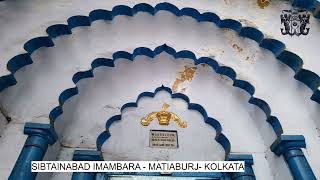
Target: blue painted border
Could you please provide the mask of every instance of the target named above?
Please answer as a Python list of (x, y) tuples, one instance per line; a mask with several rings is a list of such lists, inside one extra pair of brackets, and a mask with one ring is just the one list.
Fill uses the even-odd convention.
[(295, 7), (306, 9), (312, 12), (310, 13), (313, 13), (314, 17), (320, 19), (320, 16), (318, 16), (319, 14), (317, 13), (320, 13), (315, 10), (320, 7), (320, 1), (314, 0), (291, 0), (292, 2), (292, 6)]
[[(320, 19), (320, 13), (317, 11), (316, 11), (320, 6), (320, 2), (316, 0), (290, 0), (292, 1), (291, 5), (294, 7), (297, 7), (306, 9), (312, 12), (315, 18), (316, 18)], [(1, 1), (6, 1), (4, 0), (0, 0)]]
[(111, 21), (115, 17), (119, 15), (132, 16), (139, 12), (146, 12), (154, 16), (159, 11), (167, 11), (177, 16), (188, 16), (192, 17), (199, 22), (211, 22), (221, 28), (226, 28), (231, 29), (239, 33), (239, 35), (256, 41), (260, 47), (270, 50), (275, 55), (278, 60), (287, 65), (295, 72), (294, 78), (309, 87), (313, 92), (311, 99), (312, 100), (320, 104), (320, 90), (317, 89), (320, 85), (320, 77), (315, 73), (309, 70), (303, 69), (303, 60), (297, 55), (292, 52), (285, 50), (285, 44), (275, 39), (265, 38), (262, 32), (255, 28), (251, 27), (242, 27), (242, 24), (238, 21), (231, 19), (227, 19), (221, 20), (216, 14), (209, 12), (205, 12), (201, 14), (195, 9), (191, 8), (184, 8), (180, 10), (175, 6), (169, 3), (160, 3), (153, 7), (150, 4), (140, 3), (131, 8), (124, 5), (115, 6), (111, 11), (100, 9), (94, 10), (89, 13), (89, 16), (83, 16), (79, 15), (70, 17), (67, 21), (67, 25), (63, 24), (56, 24), (48, 27), (46, 31), (48, 36), (33, 38), (24, 44), (24, 49), (28, 52), (26, 53), (17, 55), (9, 60), (7, 64), (7, 68), (11, 73), (11, 74), (0, 77), (0, 92), (6, 88), (14, 85), (18, 82), (13, 75), (22, 67), (33, 63), (31, 55), (34, 51), (42, 47), (50, 47), (54, 46), (53, 38), (64, 35), (68, 35), (72, 33), (72, 28), (83, 26), (90, 26), (93, 21), (100, 20), (106, 20)]
[(188, 105), (188, 109), (191, 110), (195, 110), (199, 112), (203, 117), (204, 121), (211, 126), (216, 130), (216, 134), (215, 139), (224, 149), (225, 153), (225, 159), (227, 159), (231, 149), (231, 145), (229, 140), (228, 139), (222, 132), (222, 127), (220, 123), (215, 119), (208, 116), (206, 111), (201, 105), (193, 103), (191, 103), (189, 99), (185, 94), (179, 93), (173, 93), (171, 89), (168, 87), (162, 86), (157, 88), (154, 92), (143, 92), (139, 94), (135, 102), (131, 102), (124, 104), (121, 108), (121, 114), (117, 115), (114, 116), (107, 120), (105, 127), (107, 129), (101, 133), (96, 140), (97, 150), (101, 152), (101, 148), (105, 141), (111, 137), (111, 135), (109, 129), (112, 124), (117, 121), (119, 121), (122, 119), (122, 115), (123, 111), (127, 108), (134, 107), (138, 107), (138, 103), (141, 98), (146, 97), (152, 97), (152, 98), (160, 91), (164, 91), (168, 92), (171, 96), (172, 99), (181, 99), (185, 101)]
[(76, 84), (83, 79), (95, 77), (94, 76), (93, 72), (95, 68), (103, 66), (112, 67), (116, 67), (114, 62), (118, 59), (122, 58), (126, 59), (130, 61), (134, 61), (136, 56), (143, 55), (152, 58), (163, 52), (165, 52), (171, 55), (176, 59), (181, 58), (186, 58), (194, 60), (194, 65), (202, 64), (206, 64), (212, 68), (216, 73), (229, 77), (233, 82), (233, 86), (237, 87), (247, 92), (251, 96), (248, 102), (260, 108), (266, 115), (266, 120), (272, 127), (276, 135), (279, 136), (283, 133), (283, 130), (280, 122), (277, 117), (271, 115), (271, 109), (269, 105), (264, 100), (254, 97), (255, 88), (252, 84), (246, 81), (242, 80), (236, 79), (236, 72), (232, 68), (225, 66), (220, 66), (215, 60), (208, 57), (202, 57), (198, 59), (196, 58), (195, 54), (190, 51), (185, 50), (177, 52), (172, 48), (165, 44), (158, 47), (153, 50), (145, 47), (140, 47), (135, 49), (132, 54), (128, 52), (122, 51), (115, 52), (112, 59), (99, 58), (94, 60), (91, 64), (91, 69), (89, 70), (75, 73), (72, 79), (76, 87), (65, 89), (59, 96), (59, 105), (51, 110), (49, 115), (50, 123), (53, 127), (55, 121), (63, 112), (63, 105), (67, 100), (73, 96), (78, 94), (78, 88)]

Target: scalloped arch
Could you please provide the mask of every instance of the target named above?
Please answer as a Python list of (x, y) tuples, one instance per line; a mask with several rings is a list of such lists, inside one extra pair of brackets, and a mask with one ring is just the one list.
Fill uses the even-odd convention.
[[(313, 13), (314, 17), (320, 19), (320, 11), (319, 13), (320, 2), (319, 2), (315, 0), (293, 0), (291, 4), (294, 7), (304, 8), (307, 9)], [(0, 0), (1, 1), (6, 1), (4, 0)]]
[(180, 10), (175, 6), (169, 3), (160, 3), (153, 7), (151, 5), (144, 3), (140, 3), (131, 8), (124, 5), (115, 6), (111, 11), (100, 9), (94, 10), (89, 13), (89, 16), (83, 16), (79, 15), (70, 17), (67, 21), (67, 25), (63, 24), (56, 24), (48, 27), (46, 31), (49, 36), (33, 38), (24, 44), (24, 49), (28, 52), (26, 53), (17, 55), (9, 60), (7, 64), (7, 68), (11, 73), (7, 75), (0, 77), (0, 92), (7, 87), (15, 85), (17, 81), (14, 76), (15, 72), (19, 70), (22, 67), (33, 63), (31, 56), (33, 52), (41, 47), (50, 47), (54, 46), (52, 39), (62, 35), (67, 35), (72, 33), (70, 29), (81, 26), (90, 26), (93, 21), (100, 20), (110, 20), (119, 15), (132, 16), (139, 12), (146, 12), (153, 15), (162, 10), (170, 12), (177, 16), (189, 16), (200, 22), (211, 22), (222, 28), (228, 28), (236, 31), (239, 35), (256, 41), (260, 47), (270, 50), (275, 55), (277, 59), (291, 68), (295, 73), (294, 78), (309, 87), (314, 92), (310, 99), (320, 104), (320, 90), (318, 89), (320, 85), (320, 77), (315, 73), (309, 70), (303, 69), (303, 60), (297, 55), (292, 52), (285, 50), (285, 44), (280, 41), (273, 39), (265, 38), (262, 32), (255, 28), (251, 27), (242, 27), (241, 23), (232, 19), (227, 19), (221, 20), (215, 13), (207, 12), (200, 14), (196, 9), (190, 8), (184, 8)]
[(193, 103), (191, 103), (189, 99), (185, 94), (179, 93), (173, 93), (171, 89), (168, 87), (162, 86), (157, 88), (154, 92), (143, 92), (139, 94), (137, 99), (135, 102), (131, 102), (124, 104), (121, 108), (121, 113), (112, 117), (108, 119), (105, 126), (106, 130), (101, 133), (100, 134), (97, 138), (96, 142), (97, 150), (101, 151), (101, 148), (105, 141), (107, 141), (111, 136), (109, 129), (114, 122), (119, 121), (122, 119), (122, 113), (124, 109), (131, 107), (138, 107), (138, 103), (141, 98), (146, 97), (152, 97), (152, 98), (160, 91), (164, 91), (168, 92), (171, 96), (172, 99), (181, 99), (185, 101), (188, 105), (188, 109), (197, 111), (202, 115), (204, 120), (206, 124), (208, 124), (213, 127), (216, 131), (216, 134), (215, 139), (223, 148), (225, 152), (225, 159), (227, 159), (228, 155), (229, 155), (231, 150), (231, 146), (230, 142), (226, 136), (222, 133), (222, 127), (220, 123), (215, 119), (208, 116), (206, 111), (201, 105)]
[[(112, 59), (99, 58), (94, 60), (91, 64), (92, 68), (86, 71), (79, 72), (75, 73), (72, 79), (75, 85), (75, 87), (67, 89), (62, 92), (59, 97), (59, 105), (51, 110), (50, 115), (49, 113), (50, 124), (54, 127), (55, 120), (63, 113), (63, 104), (70, 98), (78, 94), (78, 88), (76, 83), (83, 79), (89, 78), (93, 78), (94, 76), (93, 72), (95, 68), (103, 66), (111, 67), (115, 67), (114, 63), (117, 59), (122, 58), (126, 59), (130, 61), (134, 61), (135, 57), (139, 55), (143, 55), (152, 58), (163, 52), (165, 52), (171, 55), (176, 59), (181, 58), (185, 58), (192, 59), (195, 65), (202, 64), (206, 64), (212, 68), (217, 73), (229, 77), (233, 82), (233, 86), (241, 89), (247, 92), (251, 96), (248, 103), (252, 104), (260, 108), (266, 115), (266, 120), (271, 126), (276, 135), (279, 136), (283, 133), (283, 130), (280, 122), (277, 117), (271, 115), (271, 109), (269, 105), (264, 100), (257, 98), (253, 96), (255, 89), (253, 85), (247, 81), (236, 79), (236, 72), (232, 68), (224, 66), (219, 66), (218, 62), (208, 57), (202, 57), (197, 59), (194, 53), (190, 51), (185, 50), (177, 52), (172, 48), (165, 44), (158, 47), (153, 50), (145, 47), (140, 47), (135, 49), (132, 54), (128, 52), (122, 51), (115, 52)], [(122, 107), (124, 108), (131, 104), (127, 104)]]

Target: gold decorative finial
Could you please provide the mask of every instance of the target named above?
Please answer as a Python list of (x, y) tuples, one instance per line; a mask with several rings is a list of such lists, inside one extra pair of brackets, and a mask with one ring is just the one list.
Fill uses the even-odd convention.
[(162, 107), (162, 110), (160, 111), (167, 111), (170, 106), (169, 104), (165, 103), (164, 103)]
[(164, 103), (161, 110), (162, 111), (149, 113), (147, 117), (141, 119), (141, 123), (143, 126), (147, 126), (155, 119), (157, 119), (160, 126), (161, 125), (169, 125), (170, 120), (172, 120), (176, 122), (181, 128), (185, 128), (187, 127), (187, 123), (181, 120), (175, 113), (169, 112), (167, 110), (170, 106), (169, 104), (165, 103)]

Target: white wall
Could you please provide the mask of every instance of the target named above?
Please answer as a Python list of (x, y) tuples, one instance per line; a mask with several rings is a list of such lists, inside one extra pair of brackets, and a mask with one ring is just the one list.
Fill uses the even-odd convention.
[[(58, 104), (58, 96), (63, 90), (74, 86), (71, 79), (77, 71), (89, 69), (91, 61), (98, 57), (110, 57), (114, 51), (121, 50), (131, 51), (140, 46), (155, 47), (166, 43), (178, 50), (186, 49), (195, 52), (198, 57), (203, 56), (215, 57), (220, 63), (232, 67), (237, 71), (239, 78), (249, 81), (256, 87), (256, 96), (267, 101), (283, 126), (285, 134), (303, 134), (306, 138), (308, 159), (316, 175), (320, 177), (320, 160), (318, 155), (319, 141), (319, 105), (309, 100), (312, 92), (305, 86), (293, 79), (293, 71), (279, 63), (269, 51), (260, 49), (255, 42), (238, 37), (234, 32), (220, 29), (209, 23), (199, 23), (188, 17), (176, 17), (169, 13), (159, 12), (155, 17), (142, 12), (132, 17), (117, 17), (111, 22), (99, 21), (93, 23), (91, 27), (74, 28), (72, 35), (59, 37), (54, 40), (56, 46), (52, 48), (42, 48), (31, 55), (35, 63), (23, 68), (16, 73), (18, 84), (0, 93), (0, 103), (13, 121), (6, 127), (0, 140), (1, 153), (6, 162), (1, 164), (1, 174), (8, 175), (16, 159), (26, 137), (22, 134), (23, 123), (29, 121), (47, 123), (50, 110)], [(138, 62), (118, 61), (116, 69), (100, 68), (95, 71), (95, 79), (82, 80), (78, 84), (81, 94), (72, 98), (64, 106), (65, 113), (57, 120), (57, 127), (65, 127), (65, 131), (61, 138), (62, 148), (57, 158), (61, 160), (69, 157), (74, 148), (94, 148), (97, 135), (103, 131), (105, 121), (110, 117), (119, 113), (119, 107), (127, 102), (135, 100), (137, 95), (144, 91), (152, 91), (163, 84), (171, 87), (179, 72), (183, 71), (183, 66), (192, 64), (184, 62), (175, 62), (171, 56), (162, 53), (154, 62), (145, 57), (138, 57)], [(202, 105), (206, 108), (209, 115), (219, 120), (232, 144), (232, 151), (237, 152), (251, 152), (256, 160), (255, 171), (258, 179), (287, 179), (289, 172), (282, 158), (275, 157), (268, 148), (274, 139), (270, 126), (265, 122), (264, 114), (257, 108), (247, 103), (248, 95), (241, 90), (231, 87), (230, 81), (218, 76), (206, 67), (199, 66), (192, 81), (184, 83), (179, 87), (179, 92), (185, 90), (191, 101)], [(0, 24), (7, 24), (0, 27), (0, 56), (3, 61), (0, 62), (0, 74), (7, 74), (6, 62), (15, 55), (22, 52), (23, 43), (32, 38), (44, 34), (46, 28), (52, 24), (65, 22), (68, 17), (78, 14), (87, 15), (91, 10), (101, 8), (109, 9), (118, 4), (126, 4), (133, 6), (137, 1), (80, 1), (53, 1), (47, 2), (30, 0), (21, 2), (7, 1), (0, 2)], [(320, 36), (320, 23), (311, 16), (310, 35), (299, 37), (282, 36), (279, 30), (281, 26), (279, 16), (282, 9), (289, 9), (290, 5), (282, 1), (277, 2), (273, 1), (269, 7), (262, 9), (258, 7), (255, 0), (230, 1), (226, 0), (213, 1), (209, 0), (193, 1), (187, 0), (182, 2), (178, 1), (168, 1), (180, 7), (190, 6), (203, 11), (213, 11), (223, 18), (241, 19), (244, 24), (257, 27), (268, 36), (284, 41), (288, 48), (302, 57), (305, 63), (304, 67), (320, 74), (320, 67), (318, 63), (317, 49)], [(154, 5), (161, 1), (147, 1)], [(242, 52), (236, 49), (235, 45), (242, 48)], [(64, 130), (58, 128), (59, 133)], [(56, 179), (61, 176), (55, 174)]]
[(3, 130), (4, 130), (6, 125), (8, 122), (4, 115), (0, 112), (0, 136)]

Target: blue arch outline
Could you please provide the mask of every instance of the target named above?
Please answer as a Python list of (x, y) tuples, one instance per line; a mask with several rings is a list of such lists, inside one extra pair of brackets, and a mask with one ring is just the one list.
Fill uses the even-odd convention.
[(121, 108), (121, 113), (112, 117), (107, 120), (105, 127), (107, 129), (98, 135), (96, 142), (97, 150), (101, 152), (101, 148), (105, 141), (109, 139), (111, 136), (109, 129), (110, 127), (113, 123), (122, 119), (122, 114), (124, 109), (132, 107), (137, 108), (139, 100), (144, 97), (149, 97), (153, 98), (159, 91), (164, 91), (168, 92), (171, 96), (172, 99), (181, 99), (185, 101), (188, 105), (188, 109), (191, 110), (195, 110), (199, 112), (203, 117), (205, 123), (210, 125), (211, 126), (216, 130), (216, 134), (215, 139), (223, 148), (225, 152), (225, 159), (227, 159), (228, 155), (229, 155), (231, 150), (231, 146), (230, 142), (226, 136), (222, 133), (222, 127), (220, 123), (215, 119), (208, 116), (206, 111), (201, 105), (193, 103), (191, 103), (189, 99), (185, 94), (179, 93), (173, 93), (171, 89), (162, 85), (163, 86), (156, 88), (157, 89), (153, 92), (143, 92), (138, 95), (138, 97), (135, 102), (131, 102), (124, 104)]
[(320, 19), (320, 12), (317, 11), (318, 8), (320, 8), (320, 2), (316, 0), (293, 0), (292, 2), (292, 6), (295, 7), (303, 8), (308, 10), (312, 12), (310, 13), (313, 13), (314, 17), (318, 19)]
[(190, 8), (184, 8), (180, 10), (175, 6), (169, 3), (160, 3), (153, 7), (150, 5), (145, 3), (135, 4), (133, 8), (123, 5), (115, 6), (111, 11), (100, 9), (94, 10), (89, 13), (89, 16), (85, 16), (79, 15), (70, 17), (67, 21), (67, 25), (63, 24), (56, 24), (48, 27), (46, 31), (48, 36), (34, 38), (28, 41), (24, 45), (24, 49), (28, 52), (26, 53), (17, 55), (9, 60), (7, 64), (7, 68), (11, 73), (7, 75), (0, 77), (0, 92), (7, 87), (15, 85), (17, 81), (13, 75), (22, 67), (33, 63), (31, 55), (34, 51), (42, 47), (50, 47), (54, 46), (52, 39), (62, 35), (68, 35), (72, 33), (70, 29), (81, 26), (90, 26), (93, 21), (100, 20), (110, 20), (119, 15), (132, 16), (139, 12), (146, 12), (153, 15), (162, 10), (170, 12), (177, 16), (189, 16), (200, 22), (211, 22), (221, 28), (228, 28), (238, 32), (240, 36), (251, 39), (257, 42), (260, 47), (270, 50), (275, 55), (277, 59), (291, 68), (295, 73), (294, 78), (309, 87), (314, 92), (310, 99), (320, 104), (320, 91), (318, 88), (320, 85), (320, 77), (314, 72), (302, 68), (303, 64), (303, 60), (297, 55), (292, 52), (285, 50), (285, 44), (280, 41), (273, 39), (265, 38), (262, 32), (255, 28), (251, 27), (242, 27), (242, 24), (238, 21), (231, 19), (227, 19), (221, 20), (215, 13), (207, 12), (200, 14), (196, 9)]
[(202, 57), (197, 59), (194, 53), (190, 51), (185, 50), (177, 52), (173, 48), (168, 46), (165, 43), (164, 45), (157, 47), (153, 50), (145, 47), (140, 47), (135, 49), (132, 54), (128, 52), (124, 51), (118, 51), (113, 54), (113, 59), (99, 58), (94, 60), (91, 64), (91, 69), (86, 71), (82, 71), (75, 73), (72, 79), (76, 87), (65, 89), (59, 96), (59, 105), (51, 110), (49, 115), (50, 123), (54, 128), (54, 123), (57, 118), (63, 113), (63, 105), (67, 100), (73, 96), (78, 94), (78, 88), (76, 84), (83, 79), (89, 78), (93, 78), (94, 76), (93, 72), (95, 68), (103, 66), (111, 67), (115, 67), (114, 63), (117, 59), (122, 58), (126, 59), (130, 61), (134, 61), (135, 57), (139, 55), (143, 55), (152, 58), (163, 52), (165, 52), (171, 55), (176, 59), (181, 58), (186, 58), (194, 60), (194, 65), (202, 64), (206, 64), (212, 68), (217, 73), (229, 77), (233, 82), (233, 86), (241, 89), (247, 92), (251, 96), (248, 103), (252, 104), (260, 108), (266, 115), (266, 120), (271, 126), (276, 135), (279, 136), (283, 133), (283, 130), (280, 122), (277, 117), (271, 115), (271, 109), (267, 102), (261, 99), (254, 97), (255, 88), (252, 84), (246, 81), (242, 80), (236, 79), (236, 72), (232, 68), (225, 66), (220, 66), (215, 60), (208, 57)]
[[(314, 17), (320, 19), (320, 12), (316, 10), (320, 7), (320, 2), (319, 2), (316, 0), (293, 0), (291, 4), (293, 7), (297, 7), (306, 9), (312, 12), (310, 13), (313, 13)], [(1, 1), (6, 1), (4, 0), (0, 0)]]

